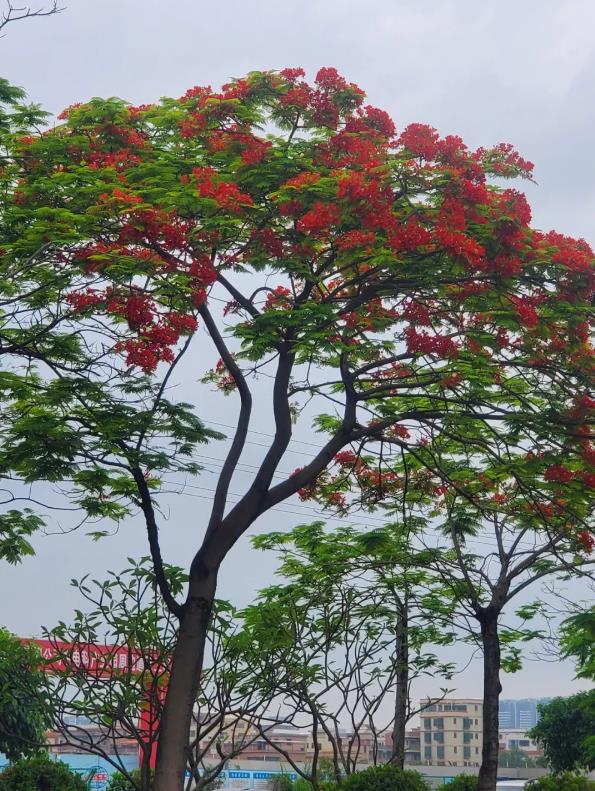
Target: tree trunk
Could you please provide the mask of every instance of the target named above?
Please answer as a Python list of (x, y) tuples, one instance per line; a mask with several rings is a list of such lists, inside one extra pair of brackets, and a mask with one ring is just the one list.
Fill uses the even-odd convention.
[(172, 660), (167, 694), (160, 727), (154, 791), (181, 791), (184, 787), (184, 778), (193, 708), (197, 693), (202, 669), (205, 645), (217, 580), (217, 569), (208, 568), (200, 561), (191, 571), (188, 595), (180, 623), (180, 628)]
[(496, 791), (499, 745), (499, 697), (502, 690), (500, 679), (501, 653), (498, 629), (498, 611), (490, 607), (486, 607), (477, 615), (480, 623), (484, 660), (483, 664), (484, 674), (483, 699), (483, 730), (482, 761), (479, 774), (478, 791)]
[(399, 606), (396, 627), (396, 689), (395, 712), (392, 736), (393, 743), (390, 762), (403, 769), (405, 760), (405, 738), (407, 719), (409, 688), (409, 655), (408, 632), (408, 618), (406, 606)]

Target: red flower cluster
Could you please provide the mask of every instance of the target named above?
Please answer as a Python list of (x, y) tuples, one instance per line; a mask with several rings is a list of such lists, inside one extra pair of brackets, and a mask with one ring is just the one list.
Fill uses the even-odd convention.
[(452, 231), (444, 227), (437, 227), (435, 232), (438, 245), (449, 254), (456, 258), (461, 258), (471, 265), (475, 266), (482, 260), (485, 255), (485, 250), (482, 245), (470, 237), (458, 231)]
[(241, 191), (237, 184), (217, 180), (217, 173), (211, 168), (207, 167), (193, 168), (193, 174), (196, 181), (197, 191), (200, 197), (213, 199), (219, 208), (223, 209), (232, 213), (239, 213), (243, 208), (253, 205), (253, 201), (250, 195)]
[(152, 342), (145, 339), (131, 339), (121, 344), (116, 345), (116, 351), (125, 351), (126, 355), (126, 363), (131, 367), (135, 366), (140, 368), (146, 373), (150, 373), (154, 371), (160, 361), (171, 362), (174, 360), (174, 351), (168, 346), (164, 346), (158, 342)]
[(561, 464), (555, 464), (546, 468), (544, 475), (544, 479), (549, 482), (558, 483), (567, 483), (571, 481), (575, 478), (575, 473), (571, 470)]
[(376, 241), (376, 234), (371, 231), (352, 230), (345, 233), (336, 240), (337, 247), (341, 251), (370, 246), (373, 246)]
[(394, 136), (396, 132), (396, 128), (394, 123), (388, 114), (382, 110), (368, 105), (365, 108), (365, 119), (370, 126), (381, 133), (385, 137), (390, 138)]
[(583, 549), (587, 554), (591, 554), (595, 546), (595, 538), (588, 530), (583, 530), (578, 533), (578, 538), (581, 544)]
[(71, 306), (74, 312), (81, 313), (92, 307), (95, 307), (99, 305), (104, 301), (105, 297), (104, 295), (91, 289), (87, 289), (79, 292), (73, 292), (67, 295), (66, 298), (67, 303)]
[(280, 285), (267, 293), (263, 310), (268, 311), (274, 309), (286, 309), (291, 306), (291, 299), (292, 295), (290, 289)]
[(526, 298), (511, 295), (510, 299), (514, 306), (518, 321), (522, 326), (530, 328), (536, 327), (538, 322), (538, 315), (534, 307), (530, 304)]
[(415, 220), (409, 220), (390, 232), (387, 240), (390, 247), (396, 252), (401, 252), (414, 251), (431, 243), (432, 241), (432, 235), (425, 227)]
[(317, 201), (309, 211), (304, 214), (297, 224), (297, 229), (302, 232), (316, 237), (329, 232), (332, 226), (336, 226), (340, 221), (341, 215), (341, 208), (335, 204), (325, 203)]
[(420, 303), (412, 301), (410, 301), (404, 304), (403, 317), (406, 319), (412, 324), (420, 326), (430, 326), (431, 322), (430, 313), (428, 307)]
[(433, 128), (427, 125), (415, 123), (406, 127), (401, 134), (398, 141), (404, 148), (408, 150), (413, 157), (419, 157), (428, 160), (433, 160), (438, 150), (437, 145), (439, 138), (438, 132)]
[(448, 375), (442, 379), (441, 384), (445, 389), (449, 389), (455, 387), (462, 382), (462, 375), (456, 371), (456, 373)]
[(459, 347), (453, 339), (439, 334), (431, 335), (426, 332), (418, 332), (414, 327), (409, 327), (405, 329), (405, 334), (408, 351), (413, 354), (424, 354), (437, 356), (443, 358), (456, 358), (459, 353)]
[(305, 171), (291, 178), (283, 185), (285, 188), (290, 187), (298, 189), (316, 184), (320, 179), (321, 177), (319, 173)]

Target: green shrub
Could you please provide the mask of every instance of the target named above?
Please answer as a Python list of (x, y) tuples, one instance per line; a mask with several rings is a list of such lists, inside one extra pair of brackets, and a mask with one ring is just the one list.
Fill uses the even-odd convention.
[(137, 785), (129, 780), (127, 776), (118, 772), (114, 773), (111, 777), (106, 791), (136, 791), (137, 787), (140, 787), (140, 770), (137, 769), (130, 771), (130, 775), (137, 784)]
[(31, 758), (20, 760), (5, 770), (0, 776), (0, 791), (87, 791), (87, 786), (81, 777), (71, 771), (65, 763), (58, 761), (51, 761), (47, 755), (42, 755)]
[(532, 780), (526, 785), (526, 791), (595, 791), (595, 782), (584, 775), (578, 775), (568, 772), (559, 775), (544, 777)]
[(445, 791), (448, 789), (448, 791), (477, 791), (478, 785), (478, 777), (475, 775), (459, 775), (443, 787)]
[(428, 791), (429, 786), (420, 774), (414, 771), (402, 770), (391, 764), (372, 768), (347, 776), (340, 787), (346, 791)]
[[(287, 787), (291, 791), (312, 791), (313, 787), (311, 782), (303, 778), (299, 778)], [(338, 791), (339, 787), (333, 781), (319, 781), (319, 791)]]
[(292, 781), (288, 775), (280, 775), (269, 780), (268, 785), (269, 791), (293, 791), (294, 785)]
[[(140, 780), (140, 770), (135, 769), (129, 772), (129, 773), (134, 782), (132, 782), (124, 775), (118, 772), (113, 774), (107, 787), (106, 791), (136, 791), (136, 789), (141, 787)], [(215, 780), (207, 785), (205, 791), (214, 791), (221, 786), (220, 780)], [(151, 769), (151, 778), (154, 773)]]

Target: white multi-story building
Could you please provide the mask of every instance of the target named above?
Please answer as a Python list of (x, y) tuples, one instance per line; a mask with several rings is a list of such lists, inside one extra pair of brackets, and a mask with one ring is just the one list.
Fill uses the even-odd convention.
[(499, 747), (501, 751), (515, 751), (517, 750), (533, 754), (540, 754), (542, 751), (538, 744), (528, 737), (524, 729), (505, 729), (501, 728), (499, 732)]

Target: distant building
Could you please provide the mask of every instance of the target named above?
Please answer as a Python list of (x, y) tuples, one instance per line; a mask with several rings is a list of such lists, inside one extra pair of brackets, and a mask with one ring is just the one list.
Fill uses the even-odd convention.
[(110, 733), (100, 726), (91, 723), (86, 717), (71, 717), (65, 717), (65, 722), (69, 727), (70, 733), (64, 733), (54, 730), (50, 730), (45, 733), (45, 737), (48, 753), (54, 756), (73, 755), (88, 755), (88, 763), (93, 763), (88, 747), (96, 746), (104, 750), (106, 754), (115, 749), (120, 756), (133, 757), (132, 764), (137, 765), (139, 745), (134, 738), (118, 737), (113, 740)]
[(504, 729), (500, 726), (499, 733), (499, 748), (501, 752), (504, 751), (509, 752), (520, 751), (532, 757), (542, 756), (543, 751), (536, 742), (529, 738), (525, 730), (521, 729)]
[[(416, 727), (406, 731), (405, 738), (405, 763), (411, 765), (420, 764), (421, 760), (420, 741), (420, 728)], [(387, 763), (391, 759), (393, 746), (392, 732), (388, 731), (383, 734), (379, 741), (377, 748), (377, 759), (378, 763)]]
[(421, 763), (421, 737), (420, 728), (418, 727), (406, 732), (405, 741), (405, 763), (410, 764), (417, 764)]
[(435, 703), (424, 699), (419, 705), (424, 708), (420, 711), (421, 730), (421, 763), (430, 765), (472, 767), (479, 766), (481, 762), (483, 703), (480, 699), (445, 699)]
[(501, 699), (499, 705), (499, 724), (502, 729), (518, 729), (526, 731), (533, 727), (539, 721), (539, 714), (537, 708), (537, 704), (550, 702), (551, 698), (542, 698), (538, 699)]

